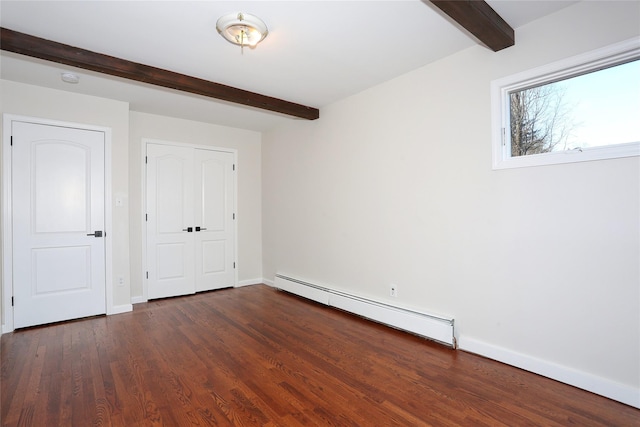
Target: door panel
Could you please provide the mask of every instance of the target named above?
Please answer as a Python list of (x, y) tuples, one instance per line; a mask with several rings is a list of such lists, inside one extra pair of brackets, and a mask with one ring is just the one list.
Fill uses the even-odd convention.
[(177, 279), (185, 277), (185, 271), (187, 256), (188, 245), (181, 243), (166, 243), (157, 245), (157, 259), (163, 261), (158, 263), (157, 274), (157, 279), (161, 282), (170, 279)]
[(155, 179), (157, 184), (155, 194), (156, 206), (157, 232), (161, 234), (169, 234), (182, 231), (183, 226), (191, 223), (192, 210), (191, 206), (192, 200), (190, 189), (192, 176), (191, 165), (192, 157), (189, 152), (183, 152), (165, 153), (154, 157), (154, 149), (150, 156), (155, 162), (156, 170)]
[(57, 292), (61, 292), (77, 290), (88, 290), (91, 286), (90, 265), (91, 267), (91, 251), (89, 246), (81, 246), (71, 247), (61, 248), (51, 248), (33, 249), (32, 254), (32, 262), (34, 277), (34, 296), (39, 296)]
[(203, 262), (202, 271), (205, 275), (224, 272), (225, 268), (226, 255), (226, 245), (224, 240), (206, 240), (201, 243), (202, 256)]
[(89, 228), (87, 222), (89, 218), (90, 202), (87, 197), (87, 167), (91, 155), (89, 147), (83, 146), (64, 141), (41, 141), (32, 146), (33, 161), (34, 166), (33, 175), (34, 188), (33, 213), (35, 217), (35, 233), (62, 232), (81, 232)]
[(219, 158), (222, 153), (210, 152), (199, 150), (198, 164), (199, 180), (202, 206), (199, 212), (202, 224), (206, 223), (207, 231), (221, 231), (225, 229), (226, 213), (228, 203), (226, 195), (226, 165), (225, 158)]
[(97, 230), (104, 231), (104, 157), (105, 137), (103, 132), (14, 121), (12, 125), (12, 191), (14, 299), (14, 326), (17, 328), (106, 313), (105, 282), (105, 239), (87, 235)]
[(196, 291), (202, 291), (230, 287), (235, 284), (234, 258), (235, 246), (235, 227), (233, 218), (234, 200), (234, 182), (233, 163), (234, 157), (232, 153), (198, 149), (195, 156), (196, 166), (196, 190), (200, 197), (196, 197), (195, 224), (201, 227), (201, 231), (195, 233), (196, 245)]
[(194, 245), (193, 232), (188, 232), (189, 227), (193, 228), (193, 149), (189, 148), (155, 144), (147, 144), (147, 263), (149, 275), (148, 282), (148, 298), (158, 298), (195, 293), (193, 264), (194, 254)]

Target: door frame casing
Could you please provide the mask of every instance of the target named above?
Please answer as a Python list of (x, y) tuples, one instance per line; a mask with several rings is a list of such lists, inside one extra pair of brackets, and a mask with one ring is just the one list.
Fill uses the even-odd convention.
[(233, 191), (233, 208), (235, 215), (234, 226), (234, 256), (236, 267), (234, 270), (234, 287), (238, 287), (238, 272), (239, 268), (238, 257), (238, 182), (238, 149), (198, 144), (194, 144), (150, 138), (142, 138), (141, 143), (141, 163), (142, 213), (141, 222), (142, 220), (141, 269), (140, 274), (142, 285), (142, 296), (138, 297), (132, 297), (132, 303), (142, 303), (148, 301), (148, 281), (146, 275), (148, 270), (147, 259), (147, 224), (145, 220), (145, 214), (147, 214), (147, 175), (146, 170), (147, 144), (156, 144), (199, 149), (232, 153), (235, 169)]
[(106, 315), (116, 314), (113, 302), (113, 291), (112, 270), (113, 266), (112, 249), (113, 226), (112, 221), (112, 151), (111, 147), (112, 139), (112, 128), (91, 125), (4, 113), (3, 118), (2, 161), (2, 266), (2, 320), (2, 333), (12, 332), (14, 328), (14, 312), (11, 300), (13, 293), (13, 246), (12, 223), (12, 159), (11, 146), (12, 122), (24, 122), (36, 124), (71, 128), (92, 131), (96, 131), (104, 133), (105, 186), (104, 191), (105, 227), (105, 283)]

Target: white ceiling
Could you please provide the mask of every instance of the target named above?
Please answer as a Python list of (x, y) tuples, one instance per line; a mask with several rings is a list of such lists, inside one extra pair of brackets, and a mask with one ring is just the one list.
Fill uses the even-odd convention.
[[(0, 0), (0, 26), (17, 31), (94, 51), (318, 108), (322, 118), (322, 107), (471, 46), (478, 42), (426, 1), (414, 0), (368, 1), (96, 1), (12, 1)], [(120, 100), (129, 102), (131, 110), (159, 114), (260, 131), (288, 120), (300, 120), (281, 115), (103, 75), (2, 51), (0, 58), (0, 77), (4, 79)], [(221, 15), (238, 11), (255, 14), (264, 20), (269, 28), (269, 36), (255, 49), (245, 49), (244, 54), (217, 34), (214, 24)], [(514, 29), (576, 2), (557, 0), (488, 0), (490, 4)], [(60, 81), (61, 71), (75, 71), (80, 77), (80, 83), (74, 86)]]

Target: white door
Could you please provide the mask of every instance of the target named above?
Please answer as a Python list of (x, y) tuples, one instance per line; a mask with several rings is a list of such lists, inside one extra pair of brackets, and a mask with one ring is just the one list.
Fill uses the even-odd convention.
[(178, 146), (149, 143), (147, 147), (147, 272), (148, 298), (162, 298), (233, 286), (235, 282), (235, 253), (234, 200), (235, 188), (232, 153)]
[(194, 164), (193, 149), (167, 145), (147, 144), (147, 246), (148, 298), (158, 298), (195, 293), (195, 287), (193, 262), (195, 251), (193, 235), (194, 219), (194, 191), (193, 187), (194, 177)]
[(104, 190), (105, 133), (98, 131), (12, 121), (12, 213), (13, 259), (14, 327), (18, 328), (106, 313), (105, 280), (105, 221)]
[(196, 257), (195, 261), (196, 281), (196, 291), (204, 291), (233, 286), (235, 281), (234, 260), (235, 249), (234, 202), (234, 180), (233, 163), (234, 157), (232, 153), (216, 151), (195, 149), (195, 178), (194, 187), (196, 191), (195, 206), (195, 223), (194, 236), (196, 244)]

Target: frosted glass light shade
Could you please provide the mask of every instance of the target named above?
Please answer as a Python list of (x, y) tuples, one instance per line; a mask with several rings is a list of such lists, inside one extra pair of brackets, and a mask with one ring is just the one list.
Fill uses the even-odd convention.
[(259, 18), (253, 15), (238, 12), (226, 15), (219, 18), (216, 24), (217, 31), (227, 40), (235, 45), (254, 47), (266, 37), (268, 33), (267, 25)]

